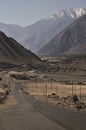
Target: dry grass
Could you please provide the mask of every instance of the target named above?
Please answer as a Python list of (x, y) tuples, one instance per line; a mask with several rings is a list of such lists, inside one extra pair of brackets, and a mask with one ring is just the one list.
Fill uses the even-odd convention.
[[(26, 89), (24, 90), (28, 92), (32, 95), (47, 95), (47, 96), (52, 94), (53, 93), (57, 94), (58, 95), (64, 97), (62, 96), (67, 96), (72, 95), (72, 85), (67, 85), (56, 82), (54, 83), (48, 83), (50, 82), (43, 83), (45, 82), (37, 83), (29, 82), (29, 83), (25, 85), (24, 89)], [(73, 85), (73, 94), (75, 94), (79, 95), (80, 93), (80, 85)], [(81, 88), (81, 93), (82, 95), (86, 95), (86, 85), (82, 85)]]
[[(76, 94), (80, 99), (80, 94), (81, 96), (81, 97), (86, 96), (86, 85), (82, 85), (81, 88), (81, 92), (80, 89), (80, 85), (73, 85), (73, 92), (72, 89), (72, 85), (66, 85), (61, 83), (55, 82), (51, 83), (47, 82), (46, 83), (44, 82), (36, 83), (30, 82), (27, 84), (26, 82), (26, 84), (23, 88), (25, 92), (29, 93), (31, 95), (35, 96), (36, 99), (42, 100), (44, 100), (42, 101), (47, 100), (53, 103), (56, 103), (56, 98), (53, 98), (53, 96), (51, 95), (56, 94), (54, 95), (61, 97), (59, 98), (64, 97), (71, 96), (72, 94)], [(52, 96), (52, 98), (50, 98), (48, 97)]]

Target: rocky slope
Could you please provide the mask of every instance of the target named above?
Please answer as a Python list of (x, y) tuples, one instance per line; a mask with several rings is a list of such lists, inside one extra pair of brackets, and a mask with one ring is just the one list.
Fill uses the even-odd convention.
[(72, 24), (62, 32), (60, 33), (56, 36), (45, 46), (37, 53), (40, 55), (53, 55), (55, 56), (61, 54), (81, 54), (86, 52), (86, 15), (85, 15), (81, 17)]
[(40, 61), (40, 59), (34, 54), (30, 51), (26, 49), (22, 46), (16, 41), (13, 39), (8, 37), (2, 32), (0, 32), (0, 61), (1, 65), (3, 63), (8, 63), (18, 65), (20, 64), (31, 63), (29, 64), (34, 63)]

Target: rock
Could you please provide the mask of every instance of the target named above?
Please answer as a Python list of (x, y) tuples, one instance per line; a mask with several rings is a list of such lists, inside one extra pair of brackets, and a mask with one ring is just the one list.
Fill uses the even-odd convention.
[(52, 93), (52, 96), (56, 96), (56, 93)]
[(49, 99), (51, 96), (52, 95), (48, 95)]
[(7, 89), (6, 94), (7, 95), (9, 95), (9, 91)]
[(85, 103), (81, 102), (79, 102), (76, 106), (76, 107), (79, 111), (81, 109), (85, 109), (86, 107)]
[(75, 95), (73, 95), (73, 102), (79, 102), (79, 100), (77, 96)]

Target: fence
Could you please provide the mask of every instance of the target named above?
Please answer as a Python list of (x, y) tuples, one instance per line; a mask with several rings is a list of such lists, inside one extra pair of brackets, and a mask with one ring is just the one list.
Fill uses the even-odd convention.
[(26, 86), (24, 82), (24, 85), (27, 87), (24, 87), (25, 91), (26, 91), (32, 95), (42, 97), (40, 96), (48, 97), (55, 95), (60, 97), (64, 97), (76, 95), (81, 99), (84, 98), (86, 98), (86, 84), (84, 82), (80, 82), (74, 81), (69, 83), (67, 82), (52, 82), (54, 81), (48, 82), (43, 83), (45, 82), (35, 82), (37, 81), (33, 82), (26, 83)]

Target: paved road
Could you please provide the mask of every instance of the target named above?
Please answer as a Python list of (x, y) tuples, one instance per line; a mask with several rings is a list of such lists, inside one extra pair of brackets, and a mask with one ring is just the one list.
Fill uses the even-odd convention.
[(12, 90), (12, 95), (14, 95), (17, 101), (17, 103), (14, 107), (13, 105), (12, 107), (2, 111), (0, 111), (0, 130), (86, 130), (86, 112), (75, 112), (68, 110), (66, 110), (59, 108), (53, 106), (48, 104), (49, 103), (43, 103), (39, 101), (37, 101), (32, 97), (28, 95), (28, 96), (23, 94), (19, 92), (19, 87), (17, 83), (11, 82)]
[(55, 122), (53, 120), (49, 119), (36, 110), (33, 106), (29, 100), (32, 98), (28, 96), (28, 97), (19, 92), (18, 89), (19, 88), (17, 84), (13, 85), (13, 83), (11, 83), (12, 87), (13, 87), (12, 90), (12, 95), (14, 95), (16, 97), (17, 101), (17, 105), (13, 106), (12, 107), (2, 111), (0, 111), (0, 130), (66, 130), (63, 128)]

